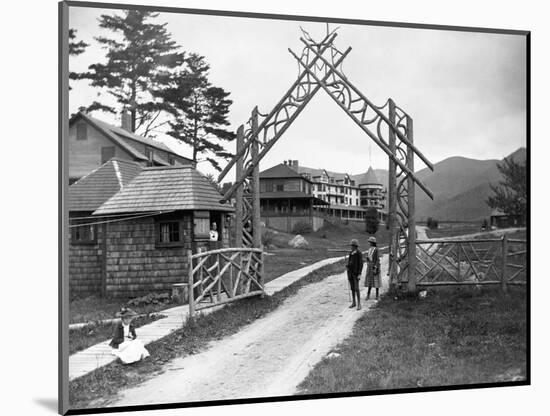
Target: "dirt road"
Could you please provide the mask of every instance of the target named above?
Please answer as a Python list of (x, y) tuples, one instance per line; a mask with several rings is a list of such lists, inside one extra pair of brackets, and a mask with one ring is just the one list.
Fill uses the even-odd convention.
[[(255, 321), (233, 336), (211, 343), (209, 348), (201, 353), (174, 360), (168, 364), (164, 373), (134, 388), (122, 391), (116, 401), (103, 405), (107, 406), (119, 406), (230, 399), (286, 395), (294, 394), (297, 386), (306, 376), (314, 365), (351, 333), (354, 323), (375, 301), (363, 301), (363, 310), (349, 309), (348, 283), (344, 274), (339, 274), (303, 288), (295, 295), (289, 298), (276, 310), (264, 317)], [(386, 280), (387, 256), (382, 256), (382, 277)], [(382, 285), (387, 288), (387, 279)]]

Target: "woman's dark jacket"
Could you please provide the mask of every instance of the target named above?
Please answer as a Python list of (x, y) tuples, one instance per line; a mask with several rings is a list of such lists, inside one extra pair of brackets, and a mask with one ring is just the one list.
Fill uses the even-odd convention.
[[(118, 348), (119, 344), (123, 343), (124, 341), (124, 330), (123, 325), (121, 321), (120, 321), (115, 325), (113, 338), (111, 341), (109, 345), (113, 348)], [(129, 334), (134, 340), (137, 337), (134, 326), (130, 322), (129, 327)]]
[(357, 278), (362, 273), (363, 263), (362, 254), (359, 250), (355, 250), (349, 253), (348, 260), (347, 269), (348, 273), (348, 277), (353, 277)]

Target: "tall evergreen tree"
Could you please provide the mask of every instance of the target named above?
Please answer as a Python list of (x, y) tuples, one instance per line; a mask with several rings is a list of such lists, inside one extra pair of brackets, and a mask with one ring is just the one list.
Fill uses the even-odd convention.
[(209, 66), (203, 57), (197, 54), (190, 54), (185, 60), (185, 65), (172, 76), (171, 85), (163, 91), (162, 96), (174, 118), (169, 124), (171, 128), (167, 133), (176, 139), (191, 146), (193, 150), (192, 160), (199, 162), (199, 156), (203, 156), (216, 170), (220, 171), (219, 158), (227, 160), (232, 156), (223, 146), (224, 142), (232, 141), (235, 137), (234, 133), (223, 128), (230, 124), (227, 119), (232, 101), (228, 98), (230, 93), (219, 87), (212, 86), (208, 78)]
[(497, 167), (503, 178), (497, 185), (491, 185), (492, 195), (488, 198), (487, 203), (491, 208), (496, 208), (509, 215), (519, 216), (521, 219), (525, 220), (527, 212), (527, 171), (526, 162), (521, 163), (516, 161), (510, 157), (497, 164)]
[[(77, 40), (76, 29), (69, 29), (69, 44), (68, 50), (69, 56), (77, 56), (84, 53), (85, 49), (90, 45), (81, 40)], [(78, 73), (73, 72), (69, 72), (69, 79), (74, 80), (78, 79), (79, 77)], [(70, 85), (68, 89), (71, 89)]]
[(77, 41), (76, 38), (76, 29), (69, 29), (69, 55), (72, 56), (76, 56), (82, 54), (89, 45), (83, 41)]
[(163, 101), (158, 99), (158, 95), (168, 81), (170, 71), (183, 63), (184, 56), (166, 28), (166, 24), (151, 23), (159, 14), (148, 11), (136, 10), (125, 10), (121, 15), (102, 15), (99, 19), (99, 27), (113, 31), (114, 36), (110, 37), (101, 36), (94, 38), (107, 50), (105, 63), (96, 63), (89, 66), (89, 71), (79, 76), (91, 80), (91, 85), (100, 88), (108, 88), (107, 92), (115, 98), (122, 108), (117, 109), (103, 102), (95, 102), (89, 106), (88, 111), (100, 110), (115, 113), (125, 107), (131, 112), (131, 129), (147, 135), (152, 129), (164, 107)]

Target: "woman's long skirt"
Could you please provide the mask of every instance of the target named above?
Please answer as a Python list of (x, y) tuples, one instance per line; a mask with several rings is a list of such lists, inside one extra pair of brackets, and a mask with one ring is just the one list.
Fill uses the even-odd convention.
[(141, 341), (136, 339), (137, 340), (129, 340), (119, 344), (118, 349), (113, 349), (113, 354), (119, 357), (124, 364), (128, 364), (136, 362), (149, 356), (149, 353)]
[(367, 269), (365, 281), (365, 287), (369, 287), (380, 288), (381, 284), (380, 271), (379, 269), (377, 274), (374, 273), (374, 264), (368, 263), (367, 265)]

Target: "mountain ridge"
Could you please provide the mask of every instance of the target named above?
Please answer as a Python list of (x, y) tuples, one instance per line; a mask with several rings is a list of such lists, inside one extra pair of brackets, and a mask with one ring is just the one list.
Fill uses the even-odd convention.
[[(434, 164), (434, 171), (425, 168), (416, 172), (418, 177), (434, 194), (433, 202), (417, 185), (415, 190), (416, 204), (415, 208), (417, 220), (425, 220), (429, 217), (436, 218), (440, 221), (479, 221), (490, 216), (491, 210), (485, 202), (491, 193), (490, 185), (498, 183), (502, 178), (497, 166), (503, 159), (512, 158), (517, 161), (524, 162), (527, 157), (527, 151), (525, 147), (521, 147), (501, 160), (495, 159), (474, 159), (461, 156), (452, 156)], [(388, 170), (382, 169), (374, 169), (375, 173), (382, 184), (387, 187), (389, 179)]]

